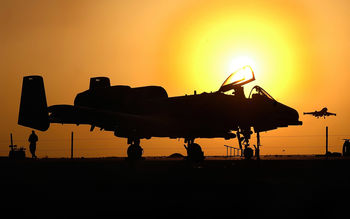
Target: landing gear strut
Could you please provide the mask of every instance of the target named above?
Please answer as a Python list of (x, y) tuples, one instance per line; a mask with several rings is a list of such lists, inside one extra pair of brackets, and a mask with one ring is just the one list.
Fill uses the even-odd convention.
[(256, 147), (254, 144), (255, 150), (255, 155), (257, 160), (260, 160), (260, 145), (261, 147), (260, 142), (260, 132), (256, 132), (257, 134), (257, 143)]
[(130, 144), (130, 145), (127, 150), (127, 153), (128, 159), (133, 160), (138, 160), (142, 159), (142, 155), (143, 151), (142, 147), (140, 145), (140, 139), (134, 138), (128, 138), (128, 144)]
[[(240, 132), (241, 131), (237, 131), (237, 136), (240, 148), (241, 149), (243, 153), (241, 154), (246, 158), (244, 159), (250, 160), (253, 155), (253, 149), (249, 147), (249, 140), (252, 133), (251, 131), (247, 129), (246, 131), (245, 129)], [(242, 147), (242, 142), (243, 142), (244, 147), (244, 151)], [(241, 137), (241, 135), (242, 133), (243, 137)]]
[(204, 160), (204, 154), (199, 144), (195, 143), (194, 142), (194, 138), (188, 139), (186, 137), (185, 142), (186, 144), (187, 142), (187, 147), (185, 144), (184, 146), (187, 151), (187, 160), (196, 162), (200, 162)]
[[(252, 132), (249, 130), (245, 130), (241, 132), (239, 131), (237, 131), (237, 136), (240, 148), (243, 152), (242, 156), (243, 156), (248, 160), (252, 158), (254, 154), (253, 148), (249, 147), (249, 140), (251, 136)], [(255, 132), (257, 133), (257, 145), (254, 145), (255, 151), (255, 155), (258, 161), (259, 159), (260, 161), (260, 134), (259, 132)], [(242, 148), (242, 141), (243, 143), (244, 147), (244, 151)], [(242, 137), (241, 138), (241, 133), (244, 136)]]

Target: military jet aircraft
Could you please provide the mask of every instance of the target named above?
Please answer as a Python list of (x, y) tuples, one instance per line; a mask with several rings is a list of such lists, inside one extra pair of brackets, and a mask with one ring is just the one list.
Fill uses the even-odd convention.
[(253, 87), (248, 97), (245, 96), (243, 85), (255, 80), (254, 73), (250, 66), (245, 66), (230, 75), (224, 82), (218, 91), (206, 93), (169, 97), (165, 89), (159, 86), (149, 86), (132, 88), (124, 85), (111, 86), (109, 78), (105, 77), (95, 77), (90, 79), (90, 88), (76, 95), (73, 105), (57, 105), (47, 106), (43, 78), (39, 76), (27, 76), (23, 78), (18, 124), (46, 132), (51, 123), (74, 124), (78, 125), (83, 124), (90, 125), (92, 132), (96, 126), (102, 130), (113, 131), (115, 136), (126, 138), (129, 145), (127, 152), (128, 158), (133, 159), (141, 158), (143, 150), (140, 145), (140, 140), (155, 137), (183, 138), (189, 159), (199, 161), (204, 159), (203, 151), (199, 145), (194, 142), (196, 138), (223, 138), (227, 140), (237, 137), (240, 148), (244, 147), (244, 156), (249, 159), (253, 153), (249, 143), (253, 128), (257, 134), (258, 146), (260, 141), (259, 132), (271, 130), (292, 125), (302, 125), (297, 111), (277, 101), (262, 88), (258, 86)]
[(314, 116), (317, 117), (315, 118), (324, 117), (324, 120), (327, 115), (328, 116), (332, 115), (337, 116), (335, 115), (337, 114), (328, 112), (328, 110), (325, 106), (323, 109), (319, 111), (309, 112), (305, 112), (303, 113), (304, 115), (309, 114)]

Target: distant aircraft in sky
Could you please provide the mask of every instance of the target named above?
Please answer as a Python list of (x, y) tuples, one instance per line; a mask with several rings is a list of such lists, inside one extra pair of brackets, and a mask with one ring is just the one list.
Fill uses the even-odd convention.
[(323, 109), (319, 111), (310, 112), (306, 112), (302, 113), (305, 115), (307, 114), (315, 116), (317, 118), (322, 117), (326, 118), (324, 117), (332, 115), (336, 116), (336, 114), (335, 113), (331, 113), (326, 110), (328, 110), (325, 106)]
[(109, 78), (105, 77), (99, 77), (91, 78), (89, 89), (77, 95), (74, 101), (74, 105), (57, 105), (47, 106), (43, 78), (39, 76), (25, 76), (23, 81), (18, 124), (43, 131), (48, 130), (50, 123), (73, 124), (84, 124), (91, 125), (91, 132), (96, 126), (102, 130), (113, 131), (115, 136), (126, 138), (129, 145), (127, 152), (128, 158), (133, 159), (141, 158), (143, 150), (140, 145), (140, 140), (155, 137), (183, 138), (186, 144), (188, 159), (197, 160), (204, 159), (203, 152), (200, 146), (194, 142), (196, 138), (223, 138), (227, 140), (237, 137), (240, 148), (244, 145), (243, 155), (248, 159), (254, 154), (249, 142), (252, 127), (257, 135), (257, 146), (261, 145), (259, 132), (271, 130), (292, 125), (303, 125), (296, 110), (278, 102), (263, 89), (258, 86), (253, 87), (247, 99), (244, 93), (243, 85), (255, 80), (254, 73), (250, 66), (245, 66), (230, 75), (224, 82), (218, 91), (214, 92), (180, 96), (176, 97), (169, 97), (165, 89), (159, 86), (149, 86), (133, 88), (121, 85), (111, 86)]

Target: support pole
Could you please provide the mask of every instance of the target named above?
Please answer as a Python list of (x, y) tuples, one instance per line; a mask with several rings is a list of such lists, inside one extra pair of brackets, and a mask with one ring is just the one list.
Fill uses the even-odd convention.
[(257, 160), (260, 160), (260, 132), (257, 132), (257, 145), (256, 152), (255, 150)]
[(10, 141), (12, 147), (13, 145), (13, 137), (11, 132), (10, 134)]
[(71, 159), (73, 159), (73, 144), (74, 134), (75, 133), (71, 132)]
[(328, 157), (328, 126), (326, 126), (326, 154)]

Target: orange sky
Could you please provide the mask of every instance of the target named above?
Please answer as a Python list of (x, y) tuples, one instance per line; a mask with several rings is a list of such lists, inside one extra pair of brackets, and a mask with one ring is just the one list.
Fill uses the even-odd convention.
[[(44, 76), (48, 104), (72, 104), (76, 94), (88, 88), (90, 76), (109, 76), (113, 85), (124, 84), (132, 86), (162, 85), (171, 97), (196, 92), (216, 91), (228, 75), (239, 67), (242, 58), (251, 64), (256, 74), (256, 81), (246, 86), (246, 94), (255, 85), (260, 85), (279, 101), (298, 110), (304, 126), (283, 128), (261, 134), (262, 154), (311, 154), (324, 153), (325, 125), (329, 125), (329, 151), (341, 151), (343, 137), (350, 137), (350, 107), (347, 87), (350, 81), (350, 13), (350, 2), (346, 0), (319, 1), (307, 0), (227, 1), (223, 0), (211, 1), (180, 0), (174, 1), (157, 0), (99, 1), (35, 1), (0, 0), (0, 70), (2, 78), (0, 82), (1, 120), (3, 124), (0, 128), (0, 156), (8, 155), (9, 135), (12, 131), (16, 145), (28, 147), (26, 140), (31, 130), (17, 125), (22, 77), (31, 74), (39, 74)], [(89, 131), (89, 126), (54, 125), (46, 132), (39, 132), (39, 140), (37, 153), (39, 157), (69, 157), (70, 132), (75, 131), (75, 155), (87, 157), (102, 156), (126, 156), (127, 140), (115, 138), (112, 132)], [(176, 152), (185, 153), (182, 141), (155, 138), (141, 142), (146, 156), (167, 155)], [(226, 153), (223, 144), (237, 145), (237, 140), (199, 139), (206, 155), (222, 155)], [(303, 111), (319, 110), (325, 106), (339, 115), (324, 120), (302, 115)]]

